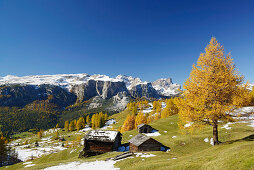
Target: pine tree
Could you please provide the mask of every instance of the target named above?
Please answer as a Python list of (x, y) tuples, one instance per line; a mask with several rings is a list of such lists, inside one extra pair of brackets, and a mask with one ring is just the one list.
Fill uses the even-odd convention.
[(233, 104), (233, 100), (236, 96), (240, 96), (241, 92), (239, 88), (243, 80), (243, 77), (239, 75), (237, 71), (230, 55), (225, 55), (224, 52), (223, 46), (220, 45), (215, 38), (212, 38), (209, 44), (205, 49), (205, 53), (201, 53), (196, 65), (193, 66), (190, 76), (184, 84), (183, 99), (178, 101), (179, 115), (179, 124), (180, 128), (185, 129), (184, 125), (191, 122), (193, 123), (191, 127), (193, 128), (198, 127), (205, 125), (211, 125), (213, 129), (213, 135), (214, 145), (219, 144), (218, 135), (218, 122), (222, 121), (226, 122), (233, 121), (232, 115), (228, 114), (238, 107)]

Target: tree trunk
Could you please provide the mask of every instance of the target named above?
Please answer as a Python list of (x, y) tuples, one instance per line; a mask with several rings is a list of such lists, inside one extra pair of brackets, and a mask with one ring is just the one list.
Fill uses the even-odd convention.
[(214, 145), (218, 145), (219, 144), (218, 135), (218, 126), (219, 125), (215, 124), (213, 126), (213, 141)]

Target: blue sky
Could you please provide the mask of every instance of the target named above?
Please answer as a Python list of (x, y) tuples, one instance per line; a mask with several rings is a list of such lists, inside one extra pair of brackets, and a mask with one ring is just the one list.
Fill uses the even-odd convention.
[(231, 52), (237, 67), (247, 80), (254, 81), (254, 1), (230, 1), (177, 1), (131, 0), (127, 1), (119, 0), (47, 0), (0, 0), (0, 77), (9, 74), (21, 76), (27, 75), (46, 74), (74, 73), (105, 74), (111, 76), (122, 74), (140, 77), (144, 80), (153, 81), (162, 77), (172, 77), (174, 82), (182, 84), (189, 75), (193, 63), (195, 63), (212, 36), (216, 37), (220, 43), (224, 45), (226, 52)]

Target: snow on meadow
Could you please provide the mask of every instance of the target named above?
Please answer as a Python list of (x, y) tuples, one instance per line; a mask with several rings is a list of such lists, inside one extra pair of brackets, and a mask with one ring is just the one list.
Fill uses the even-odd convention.
[(99, 129), (105, 130), (107, 129), (111, 129), (114, 128), (110, 125), (115, 124), (117, 123), (115, 119), (113, 118), (114, 119), (109, 119), (109, 120), (105, 122), (105, 126), (104, 126), (101, 128)]
[(204, 141), (204, 142), (208, 143), (206, 142), (209, 142), (209, 138), (205, 138)]
[[(62, 146), (62, 142), (57, 141), (53, 139), (53, 136), (49, 136), (47, 137), (41, 138), (38, 143), (39, 146), (35, 147), (35, 143), (31, 144), (22, 145), (22, 144), (24, 141), (22, 143), (21, 139), (16, 140), (11, 143), (10, 146), (14, 148), (18, 154), (18, 158), (22, 161), (26, 161), (32, 159), (41, 157), (41, 156), (50, 154), (55, 153), (66, 149), (68, 149)], [(53, 135), (56, 132), (60, 130), (60, 128), (53, 128), (55, 129), (50, 129), (43, 132), (43, 136), (49, 135)], [(92, 129), (88, 126), (87, 126), (83, 129), (79, 130), (79, 132), (76, 132), (73, 134), (78, 135), (82, 135), (86, 134), (83, 132), (87, 132), (91, 130)], [(112, 128), (112, 124), (116, 123), (115, 119), (111, 119), (107, 121), (106, 124), (102, 129)], [(82, 137), (80, 144), (82, 145), (84, 140)], [(27, 165), (27, 167), (32, 166), (34, 165)], [(30, 138), (26, 139), (29, 140), (30, 140)], [(71, 142), (67, 143), (70, 144), (71, 144)]]
[[(232, 115), (235, 120), (235, 122), (228, 122), (221, 127), (223, 129), (229, 130), (233, 128), (229, 126), (237, 123), (245, 123), (250, 124), (247, 126), (254, 127), (254, 108), (253, 106), (249, 107), (245, 107), (238, 109), (237, 109), (232, 113), (229, 114)], [(185, 128), (191, 127), (190, 126), (194, 123), (192, 122), (185, 124), (184, 127)], [(218, 122), (222, 122), (224, 121), (220, 121)]]
[(34, 166), (34, 165), (36, 165), (31, 162), (25, 162), (22, 164), (26, 166), (23, 166), (26, 168)]
[(228, 130), (232, 129), (233, 128), (229, 126), (237, 123), (247, 123), (249, 127), (254, 127), (254, 107), (244, 107), (236, 110), (232, 113), (229, 113), (234, 116), (233, 118), (237, 121), (233, 122), (229, 122), (223, 125), (221, 128)]
[[(147, 103), (151, 106), (145, 109), (143, 109), (143, 112), (144, 114), (149, 113), (153, 111), (153, 104), (151, 103)], [(164, 102), (162, 102), (161, 105), (162, 105), (162, 109), (164, 109), (166, 107), (166, 103)]]
[(108, 119), (110, 120), (106, 121), (105, 125), (108, 126), (113, 125), (111, 124), (116, 124), (116, 120), (114, 118), (112, 119)]
[(136, 157), (142, 157), (147, 158), (156, 156), (157, 155), (145, 153), (135, 153)]
[(157, 131), (155, 131), (151, 133), (145, 133), (145, 135), (150, 137), (151, 136), (160, 136), (161, 134)]
[(26, 161), (32, 158), (38, 158), (44, 155), (48, 155), (49, 154), (58, 152), (67, 149), (63, 147), (62, 148), (62, 143), (55, 143), (55, 144), (50, 146), (46, 146), (46, 141), (48, 140), (45, 140), (41, 142), (37, 142), (39, 143), (39, 147), (29, 148), (31, 146), (27, 145), (17, 146), (17, 143), (12, 143), (11, 146), (15, 146), (15, 150), (18, 154), (18, 158), (22, 161)]
[(46, 168), (45, 170), (85, 170), (83, 169), (88, 170), (119, 170), (119, 168), (115, 168), (114, 165), (116, 162), (117, 161), (110, 160), (108, 161), (102, 161), (86, 162), (82, 163), (77, 161), (76, 162), (72, 162), (67, 164), (61, 164), (59, 165)]
[(145, 109), (143, 109), (143, 112), (144, 114), (149, 113), (153, 111), (153, 107), (152, 103), (149, 103), (150, 107), (149, 107)]
[(184, 127), (185, 128), (191, 127), (190, 126), (194, 123), (192, 122), (185, 124)]

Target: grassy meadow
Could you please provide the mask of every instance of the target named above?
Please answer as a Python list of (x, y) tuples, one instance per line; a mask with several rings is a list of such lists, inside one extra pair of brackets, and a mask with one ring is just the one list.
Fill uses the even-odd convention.
[[(128, 158), (115, 163), (115, 167), (126, 170), (136, 170), (173, 169), (250, 169), (254, 169), (254, 128), (247, 125), (247, 123), (237, 123), (230, 125), (231, 129), (226, 129), (221, 126), (219, 128), (219, 139), (222, 143), (218, 146), (212, 146), (210, 143), (210, 138), (212, 138), (212, 127), (208, 126), (198, 132), (191, 134), (182, 134), (179, 129), (177, 124), (179, 116), (175, 115), (164, 119), (160, 119), (151, 123), (150, 125), (157, 129), (161, 135), (152, 137), (170, 148), (170, 151), (166, 152), (150, 152), (157, 156), (146, 158), (140, 157)], [(12, 166), (2, 167), (5, 169), (40, 169), (52, 166), (66, 163), (76, 161), (84, 162), (88, 161), (103, 160), (121, 154), (118, 152), (112, 152), (88, 158), (78, 159), (79, 152), (82, 150), (82, 146), (76, 146), (78, 147), (71, 148), (36, 159), (31, 162), (36, 165), (29, 168), (24, 168), (25, 164), (21, 163)], [(116, 119), (117, 123), (113, 125), (113, 129), (116, 129), (123, 124), (123, 122), (129, 112), (126, 110), (110, 117)], [(137, 134), (137, 130), (131, 130), (133, 131), (124, 132), (122, 143), (128, 142), (128, 140)], [(74, 139), (78, 136), (73, 132), (66, 132), (70, 139)], [(28, 138), (34, 142), (33, 136), (26, 134), (24, 140)], [(205, 138), (209, 138), (209, 142), (204, 141)]]

